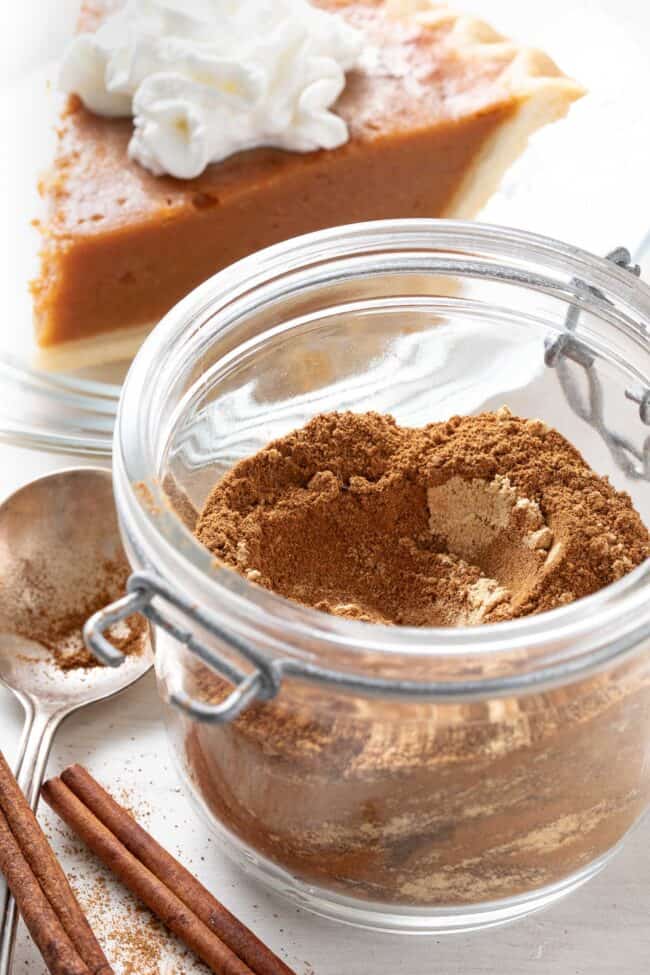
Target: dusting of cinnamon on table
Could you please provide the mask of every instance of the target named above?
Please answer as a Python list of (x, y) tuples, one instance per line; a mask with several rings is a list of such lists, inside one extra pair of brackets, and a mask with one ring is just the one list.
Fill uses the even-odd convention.
[[(17, 630), (19, 634), (47, 651), (46, 659), (62, 672), (85, 670), (102, 666), (85, 646), (83, 635), (84, 624), (95, 612), (106, 607), (124, 592), (131, 571), (125, 557), (116, 561), (106, 560), (96, 568), (97, 585), (94, 591), (86, 593), (80, 607), (78, 593), (73, 593), (67, 601), (69, 608), (59, 603), (60, 595), (48, 580), (48, 574), (38, 565), (24, 561), (15, 581), (16, 591), (14, 601)], [(135, 614), (111, 626), (106, 633), (108, 641), (126, 656), (136, 656), (144, 652), (148, 633), (148, 625), (143, 616)], [(31, 651), (28, 647), (21, 653), (24, 658), (32, 660)], [(33, 657), (35, 664), (44, 658)], [(46, 613), (41, 610), (46, 603), (48, 608)], [(6, 584), (15, 585), (11, 577)]]

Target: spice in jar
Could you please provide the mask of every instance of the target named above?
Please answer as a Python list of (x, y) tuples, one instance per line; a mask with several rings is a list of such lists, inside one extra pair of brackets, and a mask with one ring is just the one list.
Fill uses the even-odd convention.
[(595, 592), (624, 575), (650, 554), (649, 535), (629, 499), (592, 471), (569, 441), (540, 421), (515, 417), (505, 408), (496, 413), (456, 418), (420, 429), (399, 427), (392, 418), (376, 414), (326, 414), (239, 464), (214, 488), (197, 526), (196, 536), (223, 562), (259, 584), (286, 597), (331, 613), (374, 622), (419, 626), (453, 626), (502, 621), (554, 608)]
[[(212, 812), (241, 842), (306, 883), (377, 902), (427, 907), (469, 904), (521, 895), (573, 876), (612, 849), (650, 801), (650, 775), (645, 758), (650, 727), (650, 663), (641, 653), (607, 671), (562, 687), (521, 696), (467, 703), (377, 699), (343, 694), (327, 686), (287, 681), (276, 699), (250, 708), (229, 726), (186, 725), (185, 756), (189, 776)], [(410, 430), (379, 414), (326, 414), (237, 464), (213, 489), (196, 526), (196, 535), (223, 564), (284, 597), (341, 617), (396, 626), (474, 626), (543, 613), (594, 593), (625, 575), (650, 555), (650, 536), (628, 497), (594, 472), (566, 439), (540, 421), (516, 417), (505, 409)], [(232, 688), (198, 662), (188, 676), (188, 691), (212, 704), (224, 699)], [(463, 677), (463, 660), (414, 657), (412, 677), (441, 680), (446, 666)], [(491, 656), (472, 657), (465, 669), (476, 680), (490, 675)], [(383, 659), (375, 673), (390, 673), (391, 660)]]

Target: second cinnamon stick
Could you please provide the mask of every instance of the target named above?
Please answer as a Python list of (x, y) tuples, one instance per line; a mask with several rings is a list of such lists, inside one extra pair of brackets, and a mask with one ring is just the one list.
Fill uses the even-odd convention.
[(41, 795), (47, 803), (118, 878), (137, 897), (181, 940), (189, 947), (218, 975), (254, 975), (250, 968), (233, 952), (163, 883), (120, 842), (116, 837), (58, 777), (44, 784)]
[(80, 765), (72, 765), (61, 774), (61, 778), (69, 788), (126, 847), (135, 856), (168, 887), (226, 944), (258, 975), (294, 975), (291, 969), (247, 927), (233, 915), (178, 861), (135, 821), (133, 817)]

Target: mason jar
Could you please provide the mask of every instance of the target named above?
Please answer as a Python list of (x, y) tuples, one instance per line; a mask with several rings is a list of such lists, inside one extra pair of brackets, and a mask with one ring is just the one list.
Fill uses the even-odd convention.
[(551, 903), (589, 879), (608, 862), (650, 802), (650, 570), (647, 562), (595, 595), (543, 614), (474, 628), (391, 627), (337, 617), (286, 600), (217, 563), (191, 532), (211, 488), (232, 465), (323, 412), (377, 410), (410, 427), (507, 405), (514, 413), (546, 421), (576, 445), (593, 468), (629, 494), (644, 520), (649, 523), (650, 293), (620, 250), (607, 260), (550, 239), (474, 223), (410, 220), (354, 225), (305, 236), (268, 249), (216, 275), (172, 310), (144, 344), (129, 373), (121, 400), (114, 449), (114, 487), (125, 544), (134, 570), (126, 599), (90, 620), (87, 639), (105, 660), (112, 656), (101, 631), (122, 613), (142, 610), (156, 626), (156, 674), (180, 779), (229, 855), (264, 883), (319, 914), (377, 929), (410, 932), (461, 930), (513, 919)]

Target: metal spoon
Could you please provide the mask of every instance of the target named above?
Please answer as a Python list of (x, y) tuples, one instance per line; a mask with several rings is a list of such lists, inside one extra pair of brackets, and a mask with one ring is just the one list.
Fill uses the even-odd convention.
[[(0, 681), (14, 693), (24, 708), (26, 720), (16, 773), (19, 785), (35, 810), (53, 738), (62, 720), (79, 708), (117, 694), (143, 676), (151, 667), (151, 647), (147, 630), (143, 635), (143, 652), (127, 657), (121, 668), (76, 668), (63, 671), (53, 660), (51, 643), (47, 647), (48, 634), (62, 632), (62, 621), (76, 620), (123, 594), (129, 571), (118, 529), (110, 471), (92, 468), (76, 468), (45, 476), (21, 488), (0, 506)], [(8, 975), (12, 960), (17, 920), (14, 901), (7, 895), (5, 886), (4, 911), (0, 915), (0, 975)], [(81, 648), (81, 629), (63, 647), (64, 652)]]

